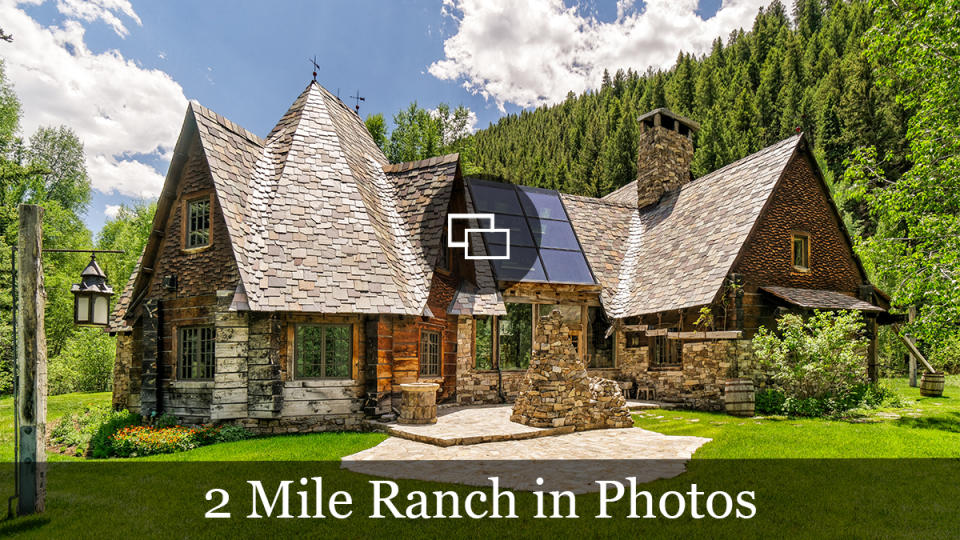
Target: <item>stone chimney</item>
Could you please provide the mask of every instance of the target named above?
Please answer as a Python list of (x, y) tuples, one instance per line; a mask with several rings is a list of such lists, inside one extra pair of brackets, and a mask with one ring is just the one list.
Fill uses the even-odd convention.
[(659, 108), (639, 117), (640, 129), (638, 148), (638, 172), (637, 176), (638, 206), (640, 208), (657, 202), (664, 193), (677, 189), (691, 180), (690, 167), (694, 151), (692, 136), (699, 128), (700, 124), (676, 114), (665, 108)]

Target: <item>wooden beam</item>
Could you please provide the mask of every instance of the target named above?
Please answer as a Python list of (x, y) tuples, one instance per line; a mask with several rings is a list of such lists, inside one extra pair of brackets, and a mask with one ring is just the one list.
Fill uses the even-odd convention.
[(20, 205), (17, 261), (19, 268), (17, 275), (17, 296), (19, 307), (16, 314), (17, 329), (16, 333), (17, 345), (16, 356), (18, 379), (17, 411), (18, 429), (17, 437), (18, 451), (18, 516), (39, 513), (45, 511), (45, 490), (46, 458), (45, 454), (47, 386), (47, 354), (44, 323), (45, 295), (41, 254), (43, 208), (35, 205)]
[(634, 325), (623, 325), (621, 329), (625, 332), (643, 332), (648, 331), (649, 325), (645, 324), (638, 324)]
[(922, 362), (926, 369), (931, 373), (936, 373), (936, 371), (920, 352), (911, 338), (902, 333), (899, 325), (894, 325), (896, 333), (899, 338), (913, 355)]
[[(915, 388), (918, 386), (917, 377), (917, 357), (912, 354), (908, 354), (909, 380), (909, 386)], [(913, 324), (916, 314), (916, 306), (910, 306), (908, 312), (908, 321)]]
[[(704, 332), (690, 331), (684, 332), (667, 332), (666, 334), (668, 339), (690, 340), (703, 339), (739, 339), (742, 335), (742, 331), (706, 331)], [(649, 331), (647, 335), (651, 335)]]

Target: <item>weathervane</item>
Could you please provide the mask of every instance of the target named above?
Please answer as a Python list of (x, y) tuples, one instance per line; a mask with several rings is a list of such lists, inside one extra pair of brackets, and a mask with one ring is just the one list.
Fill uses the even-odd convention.
[(312, 71), (313, 78), (313, 82), (317, 82), (317, 75), (319, 70), (319, 66), (316, 60), (316, 56), (314, 55), (312, 59), (307, 59), (312, 63), (313, 67), (313, 73)]
[(360, 102), (361, 102), (365, 101), (365, 97), (361, 97), (358, 89), (357, 88), (356, 95), (352, 96), (350, 96), (350, 98), (355, 99), (355, 108), (356, 114), (360, 115), (359, 114)]

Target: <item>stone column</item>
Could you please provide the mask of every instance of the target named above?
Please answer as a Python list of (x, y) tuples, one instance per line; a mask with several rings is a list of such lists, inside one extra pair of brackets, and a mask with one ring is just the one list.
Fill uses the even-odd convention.
[(146, 299), (142, 306), (142, 333), (143, 337), (142, 350), (141, 389), (140, 410), (142, 417), (149, 418), (155, 413), (159, 414), (161, 405), (160, 398), (159, 364), (158, 345), (159, 319), (159, 302), (155, 299)]
[(113, 377), (112, 405), (115, 410), (121, 410), (129, 407), (130, 388), (131, 384), (130, 373), (132, 364), (133, 350), (133, 338), (132, 333), (119, 333), (116, 338), (116, 353)]

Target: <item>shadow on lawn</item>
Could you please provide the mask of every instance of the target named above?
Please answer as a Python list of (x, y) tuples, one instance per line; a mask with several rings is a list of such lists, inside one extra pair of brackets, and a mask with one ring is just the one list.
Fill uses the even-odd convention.
[(950, 412), (949, 414), (927, 417), (902, 417), (895, 421), (895, 425), (915, 428), (932, 429), (956, 433), (960, 433), (960, 412)]
[(7, 518), (0, 520), (0, 537), (7, 537), (14, 534), (27, 532), (44, 526), (50, 523), (50, 519), (45, 517), (36, 516), (26, 517), (20, 518)]

